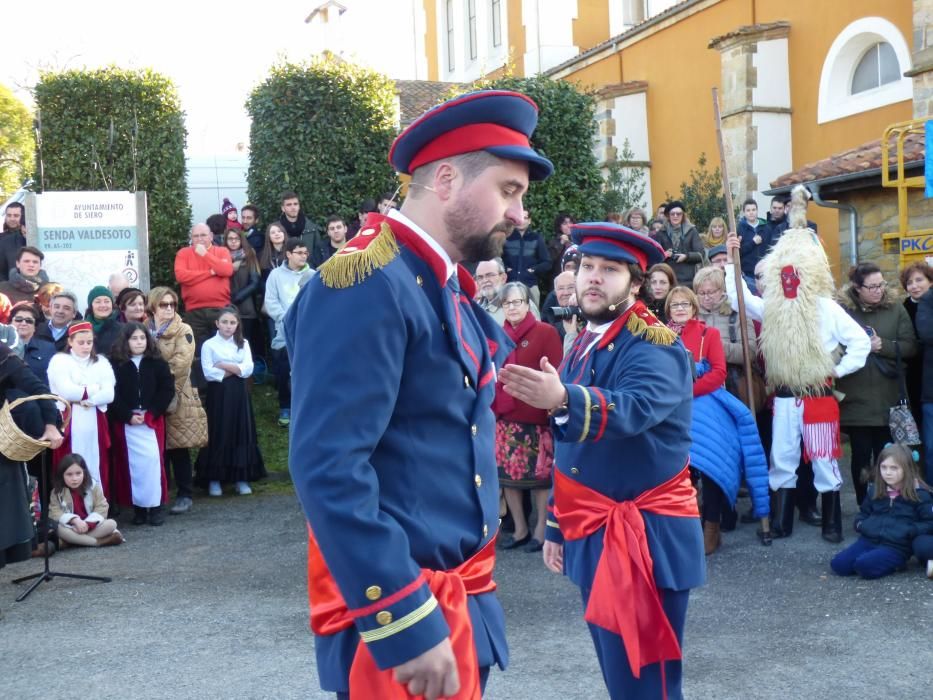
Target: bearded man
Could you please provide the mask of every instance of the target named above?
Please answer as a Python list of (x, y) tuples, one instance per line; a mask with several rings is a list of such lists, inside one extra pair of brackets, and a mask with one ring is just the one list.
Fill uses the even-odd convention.
[(293, 377), (292, 422), (290, 470), (309, 525), (309, 593), (320, 684), (340, 697), (385, 698), (408, 694), (427, 697), (478, 698), (491, 665), (507, 663), (503, 613), (492, 578), (499, 503), (492, 405), (497, 369), (512, 345), (492, 318), (476, 305), (474, 280), (458, 262), (488, 260), (500, 254), (503, 237), (493, 229), (518, 225), (528, 181), (547, 178), (554, 166), (531, 148), (528, 140), (537, 122), (537, 105), (522, 94), (494, 90), (471, 93), (437, 106), (412, 123), (394, 142), (388, 158), (397, 171), (411, 175), (410, 191), (401, 209), (368, 216), (357, 235), (325, 263), (299, 294), (285, 318), (287, 346), (293, 365), (302, 367)]
[[(788, 227), (763, 261), (764, 297), (753, 296), (743, 281), (739, 281), (748, 314), (763, 325), (758, 347), (765, 361), (768, 388), (775, 393), (773, 414), (769, 480), (772, 497), (772, 531), (777, 538), (792, 534), (797, 476), (803, 442), (804, 458), (812, 463), (815, 489), (821, 494), (822, 538), (835, 544), (842, 541), (840, 490), (843, 483), (837, 460), (842, 455), (838, 404), (833, 392), (833, 380), (863, 368), (871, 348), (869, 336), (833, 299), (834, 285), (827, 257), (820, 242), (806, 220), (807, 190), (799, 184), (792, 193)], [(732, 257), (739, 246), (739, 239), (731, 232), (727, 239), (726, 290), (737, 310), (736, 282)], [(839, 346), (846, 348), (837, 359)]]
[(555, 573), (565, 573), (581, 590), (585, 613), (609, 696), (615, 699), (681, 698), (683, 630), (690, 590), (705, 582), (704, 550), (696, 497), (688, 469), (692, 407), (692, 360), (674, 333), (656, 319), (637, 297), (648, 266), (663, 261), (664, 250), (644, 234), (610, 223), (575, 224), (571, 232), (581, 256), (576, 278), (576, 297), (587, 324), (557, 370), (542, 359), (541, 371), (509, 364), (499, 373), (506, 393), (551, 413), (555, 454), (554, 486), (544, 549), (544, 564)]

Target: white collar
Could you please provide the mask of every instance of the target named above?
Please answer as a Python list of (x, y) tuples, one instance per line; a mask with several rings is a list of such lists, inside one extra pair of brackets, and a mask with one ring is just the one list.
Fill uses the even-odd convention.
[(452, 261), (450, 257), (434, 238), (429, 235), (426, 231), (397, 209), (391, 209), (386, 215), (386, 217), (398, 221), (407, 227), (415, 233), (442, 259), (445, 264), (447, 272), (447, 279), (456, 274), (457, 267)]
[(587, 330), (596, 334), (600, 336), (605, 333), (614, 322), (614, 320), (599, 325), (594, 327), (591, 321), (587, 323)]

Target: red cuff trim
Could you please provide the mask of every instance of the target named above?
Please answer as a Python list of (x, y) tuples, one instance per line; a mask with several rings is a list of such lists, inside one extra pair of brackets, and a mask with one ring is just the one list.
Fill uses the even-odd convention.
[(607, 425), (608, 417), (607, 404), (604, 396), (599, 389), (591, 386), (591, 391), (597, 395), (599, 401), (601, 416), (600, 425), (596, 436), (594, 437), (594, 441), (600, 440), (603, 435)]
[(391, 606), (410, 595), (426, 582), (424, 573), (422, 571), (416, 579), (406, 586), (395, 593), (363, 608), (352, 609), (348, 610), (348, 618), (355, 619), (373, 614)]

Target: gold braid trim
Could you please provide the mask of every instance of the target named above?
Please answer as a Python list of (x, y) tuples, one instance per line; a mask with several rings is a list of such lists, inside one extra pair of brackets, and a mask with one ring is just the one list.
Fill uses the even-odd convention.
[(649, 326), (645, 320), (633, 312), (626, 321), (626, 328), (633, 336), (642, 337), (650, 343), (658, 345), (665, 345), (670, 346), (676, 341), (677, 337), (676, 333), (672, 330), (663, 325), (658, 321)]
[(401, 618), (383, 627), (363, 631), (359, 632), (361, 638), (364, 642), (369, 643), (385, 639), (412, 626), (426, 617), (438, 606), (438, 601), (433, 595), (419, 606)]
[(344, 289), (359, 283), (369, 276), (377, 269), (381, 269), (398, 256), (399, 248), (391, 229), (386, 223), (382, 223), (379, 231), (368, 235), (375, 237), (371, 240), (362, 240), (357, 242), (355, 238), (366, 235), (363, 230), (341, 250), (318, 268), (323, 284), (331, 288)]

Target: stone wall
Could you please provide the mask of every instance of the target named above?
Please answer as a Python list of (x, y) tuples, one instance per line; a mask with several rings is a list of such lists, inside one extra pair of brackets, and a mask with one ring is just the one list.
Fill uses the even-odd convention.
[[(837, 196), (839, 203), (853, 205), (858, 212), (858, 227), (859, 231), (858, 252), (859, 261), (872, 261), (879, 265), (889, 281), (895, 281), (900, 265), (900, 255), (897, 241), (884, 241), (881, 235), (898, 231), (899, 224), (897, 198), (897, 189), (879, 187), (842, 193)], [(911, 189), (908, 194), (908, 231), (933, 229), (933, 199), (926, 199), (922, 189)], [(849, 266), (850, 244), (849, 216), (842, 210), (839, 217), (840, 239), (840, 269), (836, 276), (838, 280), (844, 279)]]

